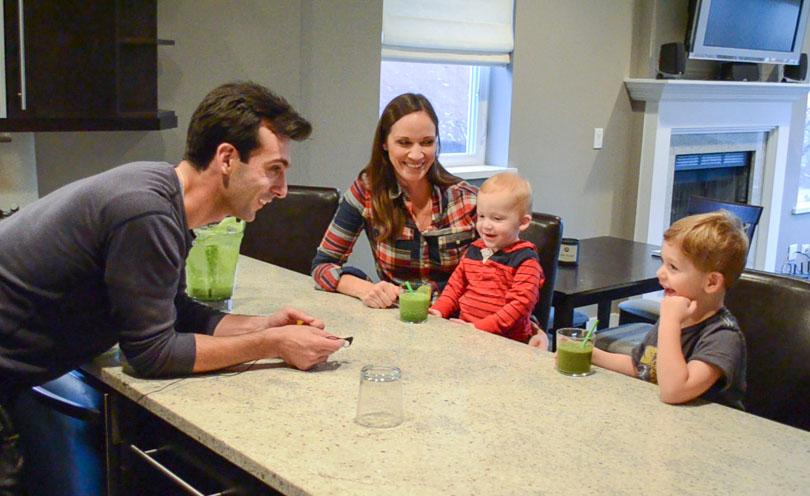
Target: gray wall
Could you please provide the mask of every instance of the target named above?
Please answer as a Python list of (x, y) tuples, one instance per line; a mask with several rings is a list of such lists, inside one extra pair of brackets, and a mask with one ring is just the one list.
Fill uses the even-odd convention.
[[(515, 11), (515, 44), (513, 74), (513, 98), (509, 165), (516, 168), (534, 185), (534, 210), (560, 215), (563, 219), (565, 236), (579, 238), (610, 234), (630, 239), (633, 235), (640, 141), (635, 136), (638, 132), (623, 81), (630, 73), (634, 12), (634, 0), (589, 1), (517, 0)], [(592, 150), (594, 128), (604, 128), (604, 147), (600, 150)]]
[[(158, 1), (159, 37), (175, 39), (176, 45), (160, 48), (159, 102), (178, 113), (178, 129), (153, 132), (35, 133), (37, 177), (40, 195), (66, 183), (132, 160), (164, 160), (175, 163), (181, 159), (188, 118), (201, 97), (218, 83), (236, 79), (251, 79), (277, 90), (314, 122), (315, 130), (310, 141), (294, 145), (291, 184), (332, 185), (345, 190), (366, 161), (377, 113), (381, 2), (377, 0), (233, 0)], [(622, 80), (626, 77), (652, 77), (659, 43), (679, 40), (685, 21), (685, 0), (516, 0), (514, 63), (510, 75), (513, 81), (511, 133), (501, 133), (508, 138), (509, 162), (531, 181), (536, 191), (534, 209), (563, 216), (566, 235), (577, 238), (609, 234), (632, 239), (643, 112), (632, 108)], [(780, 252), (786, 253), (788, 243), (810, 242), (810, 215), (791, 216), (800, 162), (802, 125), (795, 125), (790, 148)], [(352, 262), (370, 270), (371, 264), (365, 240), (360, 242)], [(604, 149), (592, 150), (593, 128), (605, 128)], [(796, 103), (796, 123), (804, 122), (803, 103)], [(5, 167), (5, 156), (0, 152), (0, 166)]]
[(249, 0), (219, 1), (158, 1), (158, 37), (175, 40), (175, 46), (159, 46), (159, 106), (177, 112), (179, 125), (176, 129), (146, 132), (36, 133), (37, 166), (40, 194), (44, 194), (66, 183), (133, 160), (162, 160), (176, 164), (182, 157), (188, 120), (195, 107), (206, 93), (218, 84), (235, 79), (249, 79), (269, 86), (285, 97), (294, 105), (301, 104), (300, 55), (301, 3), (282, 0), (264, 0), (260, 2)]

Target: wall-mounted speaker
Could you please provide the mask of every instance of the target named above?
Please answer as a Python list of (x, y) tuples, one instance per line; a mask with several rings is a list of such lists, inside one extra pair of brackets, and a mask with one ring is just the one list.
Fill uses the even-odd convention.
[(684, 73), (686, 61), (686, 53), (683, 43), (666, 43), (661, 45), (659, 55), (658, 79), (665, 79), (680, 77)]
[(799, 65), (785, 65), (783, 69), (783, 77), (782, 82), (793, 82), (804, 83), (807, 77), (808, 58), (806, 53), (801, 53)]

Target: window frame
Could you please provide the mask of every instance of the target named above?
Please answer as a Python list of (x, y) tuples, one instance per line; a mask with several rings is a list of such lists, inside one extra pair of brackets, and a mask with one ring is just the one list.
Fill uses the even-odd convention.
[[(800, 158), (799, 175), (801, 176), (803, 167), (802, 167), (801, 163), (804, 159), (805, 149), (809, 144), (804, 140), (810, 127), (810, 98), (808, 98), (806, 103), (805, 112), (804, 128), (802, 144), (802, 155)], [(791, 211), (793, 215), (806, 214), (810, 213), (810, 201), (803, 201), (799, 199), (800, 190), (797, 188), (797, 195), (794, 208)], [(799, 184), (801, 184), (801, 178), (797, 178)], [(806, 153), (810, 153), (809, 149)], [(808, 163), (808, 167), (810, 167), (810, 163)]]
[[(471, 67), (470, 86), (468, 96), (468, 121), (467, 146), (468, 151), (472, 146), (474, 153), (454, 153), (440, 152), (439, 159), (444, 167), (480, 166), (486, 164), (486, 152), (488, 133), (488, 120), (490, 76), (490, 67), (485, 65), (465, 64), (459, 64)], [(382, 57), (381, 62), (398, 62), (436, 64), (441, 64), (445, 62), (427, 60), (419, 61), (411, 60), (407, 61), (395, 58)]]

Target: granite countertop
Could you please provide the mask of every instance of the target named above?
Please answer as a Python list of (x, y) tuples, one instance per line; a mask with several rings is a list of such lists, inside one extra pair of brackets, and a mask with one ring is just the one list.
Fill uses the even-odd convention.
[[(354, 298), (314, 290), (311, 278), (242, 256), (239, 267), (234, 312), (265, 315), (290, 304), (324, 320), (329, 331), (341, 336), (355, 336), (354, 344), (335, 353), (328, 362), (304, 373), (273, 359), (214, 373), (181, 379), (147, 380), (128, 375), (109, 353), (88, 367), (98, 378), (282, 493), (295, 495), (532, 494), (806, 494), (810, 481), (810, 433), (715, 404), (698, 402), (680, 407), (662, 404), (655, 385), (600, 369), (588, 378), (572, 378), (556, 373), (552, 354), (431, 316), (426, 324), (401, 324), (397, 310), (371, 310)], [(400, 366), (403, 376), (405, 422), (393, 429), (369, 429), (354, 423), (360, 368), (369, 363)]]

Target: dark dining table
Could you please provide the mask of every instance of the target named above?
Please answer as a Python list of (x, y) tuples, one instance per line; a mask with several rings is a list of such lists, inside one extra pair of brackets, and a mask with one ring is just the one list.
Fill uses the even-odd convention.
[(655, 250), (659, 250), (660, 246), (608, 236), (580, 239), (579, 260), (577, 265), (559, 265), (554, 290), (552, 304), (555, 310), (554, 323), (556, 328), (572, 326), (574, 309), (578, 307), (594, 304), (598, 305), (598, 329), (608, 328), (612, 304), (614, 300), (656, 291), (661, 289), (656, 274), (662, 260), (652, 254)]

